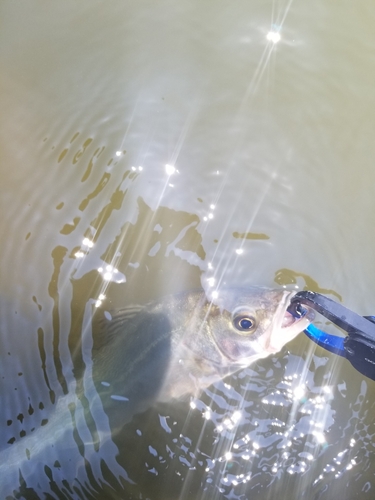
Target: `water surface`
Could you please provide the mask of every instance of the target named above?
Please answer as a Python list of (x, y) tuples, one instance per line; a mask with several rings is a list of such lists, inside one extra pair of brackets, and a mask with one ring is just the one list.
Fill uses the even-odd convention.
[[(373, 314), (374, 252), (372, 221), (374, 190), (374, 6), (367, 0), (335, 6), (324, 2), (217, 2), (208, 6), (197, 2), (129, 2), (69, 1), (52, 6), (42, 0), (2, 2), (0, 127), (1, 217), (0, 305), (1, 363), (1, 496), (8, 498), (273, 498), (281, 490), (291, 498), (326, 499), (339, 497), (365, 499), (374, 497), (374, 383), (357, 373), (348, 363), (317, 348), (301, 335), (278, 355), (262, 361), (205, 391), (202, 397), (159, 406), (134, 418), (122, 433), (98, 450), (89, 444), (94, 431), (88, 424), (49, 439), (52, 416), (60, 401), (64, 422), (79, 418), (88, 402), (77, 400), (77, 374), (83, 365), (90, 371), (92, 313), (96, 310), (106, 311), (200, 286), (249, 285), (307, 287), (330, 294), (361, 314)], [(97, 407), (92, 417), (101, 433), (109, 432), (105, 417)], [(42, 454), (27, 446), (43, 442)]]

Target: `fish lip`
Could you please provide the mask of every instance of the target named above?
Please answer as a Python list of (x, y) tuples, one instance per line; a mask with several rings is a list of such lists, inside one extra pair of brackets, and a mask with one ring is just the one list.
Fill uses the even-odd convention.
[(276, 310), (274, 320), (271, 326), (272, 329), (265, 347), (270, 352), (277, 352), (281, 350), (284, 345), (296, 337), (301, 332), (307, 328), (314, 319), (315, 315), (314, 311), (306, 306), (303, 307), (306, 311), (304, 315), (296, 319), (288, 310), (288, 309), (291, 304), (291, 299), (296, 295), (297, 291), (284, 291), (282, 298)]
[(287, 328), (298, 323), (302, 320), (305, 319), (309, 320), (309, 323), (313, 321), (315, 317), (315, 313), (314, 312), (311, 308), (307, 307), (305, 307), (304, 313), (299, 317), (295, 316), (286, 309), (282, 320), (281, 327), (282, 329)]
[(280, 327), (282, 328), (286, 328), (290, 326), (298, 323), (303, 320), (307, 321), (308, 319), (309, 323), (313, 321), (315, 317), (315, 311), (306, 305), (302, 306), (304, 311), (302, 315), (298, 317), (294, 315), (288, 310), (291, 305), (291, 299), (298, 293), (295, 291), (290, 292), (286, 291), (284, 295), (285, 301), (280, 301), (283, 305), (283, 315)]

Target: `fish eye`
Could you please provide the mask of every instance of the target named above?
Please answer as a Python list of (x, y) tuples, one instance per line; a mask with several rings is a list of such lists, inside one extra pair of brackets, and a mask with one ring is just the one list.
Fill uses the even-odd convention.
[(233, 323), (236, 329), (240, 331), (241, 332), (251, 332), (255, 330), (256, 326), (256, 322), (255, 318), (249, 315), (238, 315), (233, 319)]

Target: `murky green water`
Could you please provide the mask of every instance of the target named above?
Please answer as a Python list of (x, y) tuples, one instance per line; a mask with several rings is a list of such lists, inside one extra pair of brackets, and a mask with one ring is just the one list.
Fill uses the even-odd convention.
[[(375, 188), (374, 158), (375, 8), (370, 1), (346, 2), (335, 5), (325, 2), (178, 2), (68, 1), (56, 3), (33, 1), (3, 2), (0, 7), (0, 84), (1, 259), (0, 264), (1, 403), (0, 412), (0, 490), (2, 498), (131, 498), (174, 499), (207, 498), (271, 499), (283, 492), (285, 498), (314, 500), (374, 498), (375, 476), (374, 383), (360, 375), (346, 362), (317, 348), (301, 335), (276, 356), (268, 358), (205, 391), (201, 398), (157, 406), (138, 416), (98, 451), (92, 443), (90, 425), (50, 436), (51, 417), (61, 400), (62, 423), (79, 416), (86, 406), (75, 397), (75, 376), (83, 363), (90, 368), (91, 314), (96, 307), (105, 311), (199, 286), (244, 285), (311, 287), (331, 294), (361, 314), (374, 314), (373, 215)], [(99, 432), (110, 432), (104, 417), (93, 413)], [(269, 31), (281, 34), (278, 44), (266, 39)]]

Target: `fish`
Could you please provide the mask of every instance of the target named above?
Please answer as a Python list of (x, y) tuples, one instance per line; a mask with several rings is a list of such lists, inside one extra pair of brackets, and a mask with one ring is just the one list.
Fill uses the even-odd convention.
[(126, 424), (153, 405), (198, 395), (205, 388), (262, 358), (277, 352), (307, 327), (313, 319), (313, 311), (306, 308), (305, 313), (296, 318), (287, 310), (295, 291), (250, 287), (222, 289), (210, 294), (200, 289), (173, 295), (141, 305), (132, 305), (113, 311), (102, 311), (102, 316), (92, 319), (89, 304), (84, 314), (93, 327), (84, 329), (88, 338), (83, 338), (82, 347), (85, 368), (82, 374), (71, 382), (65, 394), (61, 394), (50, 410), (47, 423), (37, 424), (20, 439), (8, 443), (0, 452), (0, 496), (5, 497), (27, 486), (34, 493), (43, 497), (50, 487), (53, 476), (54, 489), (63, 491), (67, 484), (84, 495), (83, 485), (91, 484), (94, 476), (96, 485), (105, 483), (102, 468), (103, 462), (115, 477), (122, 478), (131, 483), (118, 455), (122, 432), (126, 432)]
[(306, 309), (305, 314), (296, 319), (287, 309), (295, 292), (257, 287), (222, 289), (210, 296), (202, 289), (182, 293), (149, 303), (142, 307), (127, 307), (114, 312), (102, 327), (99, 345), (93, 352), (93, 378), (106, 410), (119, 413), (115, 426), (124, 424), (135, 414), (144, 410), (155, 402), (166, 402), (191, 395), (196, 396), (205, 388), (262, 358), (280, 351), (282, 347), (306, 328), (314, 318), (313, 310)]

